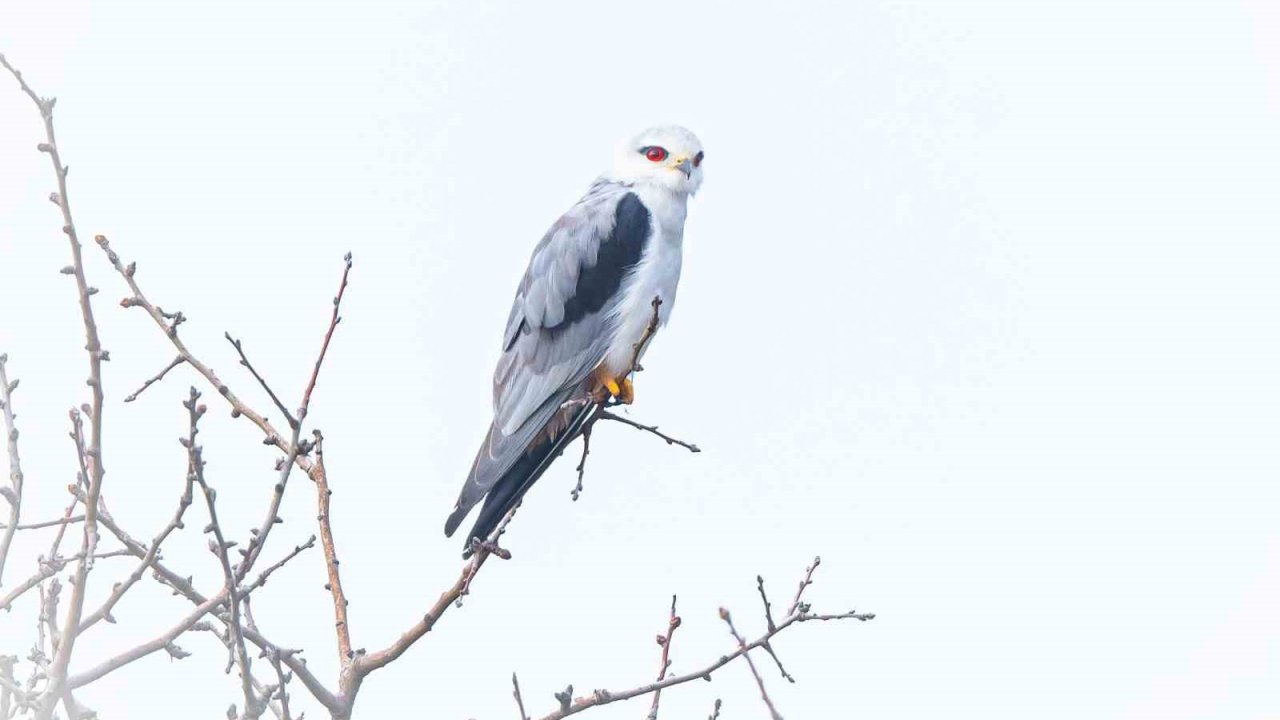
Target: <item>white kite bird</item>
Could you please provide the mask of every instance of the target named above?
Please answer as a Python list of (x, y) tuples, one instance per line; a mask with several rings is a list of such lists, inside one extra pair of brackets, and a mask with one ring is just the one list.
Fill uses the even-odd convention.
[(502, 354), (494, 374), (493, 420), (444, 530), (450, 537), (477, 502), (486, 500), (466, 540), (469, 554), (473, 537), (483, 542), (569, 442), (577, 437), (599, 399), (610, 397), (629, 404), (634, 396), (629, 375), (652, 317), (656, 297), (659, 326), (665, 325), (674, 304), (681, 267), (683, 235), (688, 200), (702, 185), (704, 149), (695, 134), (679, 126), (657, 126), (641, 133), (620, 149), (612, 170), (595, 181), (584, 197), (553, 224), (534, 250), (528, 268), (518, 288), (503, 337)]

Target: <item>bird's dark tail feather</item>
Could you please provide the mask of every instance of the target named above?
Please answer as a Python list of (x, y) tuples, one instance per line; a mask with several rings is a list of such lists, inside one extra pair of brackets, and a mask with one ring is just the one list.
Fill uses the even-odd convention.
[(501, 477), (488, 494), (474, 525), (466, 536), (463, 557), (468, 558), (472, 553), (472, 538), (485, 541), (511, 509), (519, 503), (525, 493), (550, 466), (563, 451), (566, 446), (579, 436), (583, 426), (597, 407), (589, 403), (576, 414), (570, 424), (557, 436), (532, 447)]

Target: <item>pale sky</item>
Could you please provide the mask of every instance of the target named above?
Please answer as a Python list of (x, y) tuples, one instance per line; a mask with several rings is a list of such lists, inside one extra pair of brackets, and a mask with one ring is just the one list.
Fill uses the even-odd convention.
[[(1280, 282), (1280, 12), (1269, 2), (839, 2), (776, 11), (739, 3), (167, 3), (9, 2), (0, 7), (0, 47), (42, 93), (57, 96), (58, 127), (81, 234), (108, 234), (154, 301), (191, 318), (181, 331), (194, 350), (261, 410), (271, 407), (220, 336), (231, 329), (286, 397), (302, 391), (347, 250), (355, 253), (353, 283), (310, 417), (326, 434), (338, 540), (356, 645), (378, 649), (411, 624), (457, 575), (459, 543), (440, 531), (489, 418), (489, 380), (512, 293), (534, 243), (606, 165), (617, 141), (655, 122), (680, 122), (699, 134), (707, 150), (705, 187), (690, 206), (683, 281), (671, 324), (647, 356), (631, 415), (699, 443), (694, 456), (616, 424), (598, 429), (582, 500), (570, 502), (575, 450), (534, 486), (507, 539), (515, 560), (486, 567), (466, 605), (362, 690), (356, 717), (514, 718), (508, 678), (518, 671), (531, 715), (549, 713), (563, 687), (623, 689), (652, 680), (671, 593), (685, 618), (671, 653), (677, 673), (705, 664), (733, 647), (715, 608), (726, 605), (749, 634), (761, 631), (756, 573), (783, 599), (816, 553), (824, 559), (810, 597), (819, 611), (874, 610), (873, 623), (798, 627), (775, 642), (797, 685), (759, 664), (785, 718), (1274, 718), (1280, 715)], [(65, 411), (87, 399), (83, 339), (71, 283), (56, 271), (68, 262), (35, 108), (4, 78), (0, 90), (0, 343), (22, 385), (17, 397), (30, 521), (54, 517), (74, 476)], [(105, 495), (116, 517), (147, 538), (168, 520), (185, 475), (183, 397), (196, 376), (181, 368), (129, 406), (120, 400), (173, 356), (147, 318), (115, 304), (126, 290), (94, 247), (87, 256), (109, 363)], [(81, 693), (104, 718), (220, 717), (238, 693), (216, 640), (204, 634), (181, 640), (193, 658), (148, 657)], [(274, 455), (204, 387), (211, 408), (202, 437), (224, 524), (238, 538), (260, 522), (272, 489)], [(284, 568), (254, 603), (258, 621), (280, 644), (305, 647), (313, 669), (331, 683), (337, 666), (319, 552)], [(172, 626), (190, 607), (151, 582), (116, 608), (120, 624), (85, 637), (73, 670)], [(720, 696), (725, 720), (769, 717), (745, 665), (664, 694), (662, 718), (704, 718)], [(164, 555), (213, 592), (222, 573), (203, 545), (200, 505)], [(296, 475), (273, 546), (281, 553), (315, 531), (312, 486)], [(26, 655), (35, 612), (30, 601), (0, 617), (0, 650)], [(26, 575), (46, 533), (16, 547), (5, 584)], [(133, 565), (105, 559), (91, 577), (96, 598)], [(642, 717), (647, 700), (595, 710), (599, 719)], [(294, 704), (323, 715), (298, 684)]]

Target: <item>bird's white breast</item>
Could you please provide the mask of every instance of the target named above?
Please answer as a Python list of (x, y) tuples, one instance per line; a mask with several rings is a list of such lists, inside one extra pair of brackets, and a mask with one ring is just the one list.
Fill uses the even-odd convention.
[(687, 212), (687, 195), (674, 193), (664, 188), (638, 184), (632, 190), (649, 211), (652, 231), (640, 261), (624, 281), (618, 302), (614, 309), (614, 336), (604, 360), (611, 373), (620, 376), (629, 371), (635, 345), (644, 335), (653, 315), (652, 303), (655, 297), (660, 298), (659, 325), (665, 325), (674, 306), (681, 269), (684, 224)]

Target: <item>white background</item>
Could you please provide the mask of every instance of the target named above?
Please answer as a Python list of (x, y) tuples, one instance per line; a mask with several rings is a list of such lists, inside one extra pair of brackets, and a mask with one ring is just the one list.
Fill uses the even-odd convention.
[[(674, 670), (689, 671), (732, 647), (715, 608), (725, 604), (752, 634), (762, 626), (753, 580), (761, 572), (780, 603), (815, 553), (824, 559), (810, 597), (820, 611), (875, 610), (874, 623), (797, 627), (775, 644), (800, 683), (791, 687), (760, 657), (771, 692), (786, 718), (1272, 718), (1280, 714), (1280, 329), (1280, 134), (1280, 12), (1270, 2), (855, 2), (766, 10), (739, 3), (209, 3), (8, 2), (0, 10), (0, 47), (42, 93), (58, 96), (58, 126), (81, 234), (110, 236), (154, 301), (190, 316), (183, 337), (260, 410), (270, 407), (220, 336), (230, 328), (294, 404), (320, 341), (345, 251), (356, 253), (353, 287), (311, 414), (326, 435), (342, 564), (356, 645), (378, 649), (413, 622), (459, 572), (458, 544), (440, 531), (489, 418), (489, 379), (512, 291), (540, 234), (608, 163), (615, 142), (657, 121), (691, 126), (707, 146), (706, 185), (689, 210), (684, 280), (673, 322), (648, 356), (632, 414), (701, 444), (694, 456), (616, 424), (598, 431), (582, 501), (570, 502), (573, 460), (563, 459), (534, 489), (507, 538), (516, 559), (486, 568), (467, 603), (405, 657), (364, 684), (358, 717), (513, 718), (508, 677), (518, 670), (531, 714), (550, 712), (557, 689), (626, 688), (652, 679), (671, 592), (685, 620), (673, 646)], [(74, 473), (65, 410), (86, 400), (84, 345), (58, 217), (37, 114), (8, 78), (0, 83), (0, 346), (12, 359), (31, 521), (59, 513)], [(120, 400), (173, 356), (143, 312), (118, 307), (125, 288), (92, 244), (85, 250), (107, 349), (106, 497), (116, 516), (147, 538), (167, 521), (183, 479), (185, 368), (129, 406)], [(177, 663), (153, 655), (81, 693), (104, 718), (220, 717), (237, 693), (217, 641), (202, 634), (180, 641), (196, 655)], [(242, 541), (260, 521), (274, 482), (274, 454), (210, 392), (203, 439), (225, 526)], [(282, 571), (256, 602), (258, 620), (281, 645), (306, 647), (311, 667), (330, 683), (337, 667), (320, 553), (313, 551)], [(149, 581), (82, 642), (73, 671), (174, 624), (190, 608)], [(729, 719), (768, 717), (744, 664), (663, 696), (663, 718), (704, 718), (718, 695)], [(165, 557), (214, 592), (222, 575), (204, 548), (200, 505)], [(314, 492), (297, 474), (267, 561), (313, 532)], [(33, 602), (0, 617), (3, 650), (25, 655), (32, 639)], [(16, 548), (5, 586), (24, 578), (50, 535), (41, 530)], [(132, 567), (130, 560), (104, 560), (92, 577), (95, 598)], [(642, 717), (647, 700), (598, 710), (599, 718)], [(294, 703), (323, 714), (296, 684)]]

